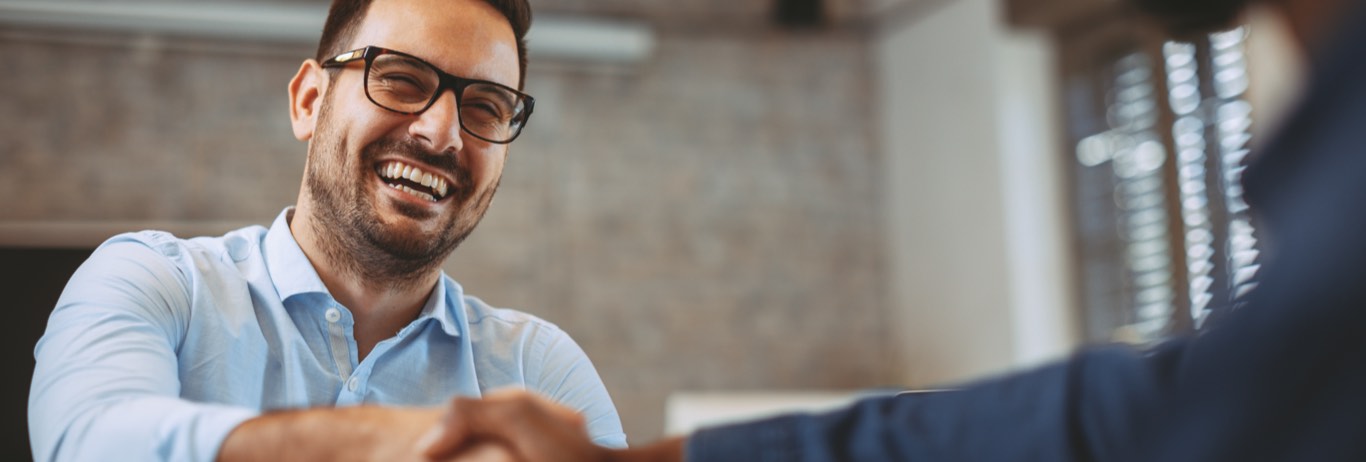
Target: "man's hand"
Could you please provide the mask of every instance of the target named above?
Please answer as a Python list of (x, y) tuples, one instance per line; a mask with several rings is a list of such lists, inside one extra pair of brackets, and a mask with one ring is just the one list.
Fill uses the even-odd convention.
[(682, 461), (683, 438), (672, 439), (638, 450), (613, 451), (596, 445), (591, 440), (582, 416), (575, 411), (528, 392), (520, 390), (503, 390), (487, 394), (482, 399), (456, 398), (451, 401), (446, 413), (437, 424), (417, 445), (428, 457), (437, 460), (474, 461), (472, 448), (479, 444), (494, 443), (509, 451), (515, 459), (525, 462), (552, 461), (577, 462)]
[(518, 458), (525, 461), (574, 461), (595, 462), (608, 460), (608, 450), (591, 443), (583, 417), (576, 412), (531, 393), (520, 390), (501, 390), (484, 395), (483, 399), (457, 398), (452, 400), (444, 416), (418, 445), (431, 459), (442, 459), (462, 453), (473, 442), (493, 441), (504, 445)]

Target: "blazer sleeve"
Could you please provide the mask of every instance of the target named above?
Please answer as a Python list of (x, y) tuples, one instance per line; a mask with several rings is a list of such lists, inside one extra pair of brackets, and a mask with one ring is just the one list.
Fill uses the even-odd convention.
[[(1116, 345), (1085, 350), (1067, 360), (1033, 370), (966, 385), (958, 391), (925, 395), (913, 394), (864, 400), (844, 410), (819, 415), (801, 414), (703, 430), (693, 436), (685, 449), (689, 461), (1045, 461), (1366, 460), (1366, 399), (1360, 391), (1366, 389), (1366, 295), (1357, 272), (1323, 259), (1314, 260), (1324, 264), (1316, 272), (1305, 265), (1282, 266), (1264, 282), (1250, 302), (1207, 331), (1170, 341), (1145, 351)], [(1362, 261), (1360, 252), (1342, 251), (1342, 262)]]

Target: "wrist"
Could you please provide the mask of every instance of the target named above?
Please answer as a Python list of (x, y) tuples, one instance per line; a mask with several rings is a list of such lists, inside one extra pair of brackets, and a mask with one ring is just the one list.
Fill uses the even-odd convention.
[(609, 451), (602, 462), (682, 462), (684, 458), (684, 447), (686, 443), (686, 437), (675, 437), (656, 442), (643, 447)]

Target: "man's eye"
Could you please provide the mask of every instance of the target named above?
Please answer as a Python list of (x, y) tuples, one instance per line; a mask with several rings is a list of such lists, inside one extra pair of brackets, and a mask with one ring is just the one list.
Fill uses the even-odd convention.
[(421, 80), (410, 74), (398, 73), (387, 73), (379, 76), (379, 82), (387, 88), (395, 91), (410, 92), (425, 92), (426, 86)]
[(477, 101), (465, 101), (461, 106), (463, 112), (469, 111), (481, 118), (497, 120), (501, 120), (505, 118), (505, 111), (497, 105), (487, 101)]

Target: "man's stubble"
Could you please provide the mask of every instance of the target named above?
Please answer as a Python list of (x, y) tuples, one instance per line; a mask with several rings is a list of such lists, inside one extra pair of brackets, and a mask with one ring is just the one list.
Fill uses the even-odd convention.
[[(319, 109), (318, 129), (310, 146), (305, 168), (305, 186), (311, 198), (317, 244), (329, 260), (343, 271), (360, 277), (370, 286), (400, 289), (419, 284), (425, 279), (421, 276), (437, 269), (474, 229), (485, 214), (500, 183), (501, 173), (492, 183), (491, 187), (476, 194), (469, 171), (460, 165), (454, 154), (434, 154), (424, 150), (416, 140), (384, 138), (370, 143), (361, 150), (358, 158), (347, 154), (348, 142), (333, 118), (332, 93), (328, 92)], [(460, 210), (444, 219), (437, 232), (427, 236), (390, 227), (380, 219), (376, 195), (370, 194), (372, 170), (377, 158), (386, 153), (402, 153), (402, 157), (418, 160), (455, 176), (449, 199)], [(431, 219), (426, 210), (399, 203), (397, 209), (411, 218)]]

